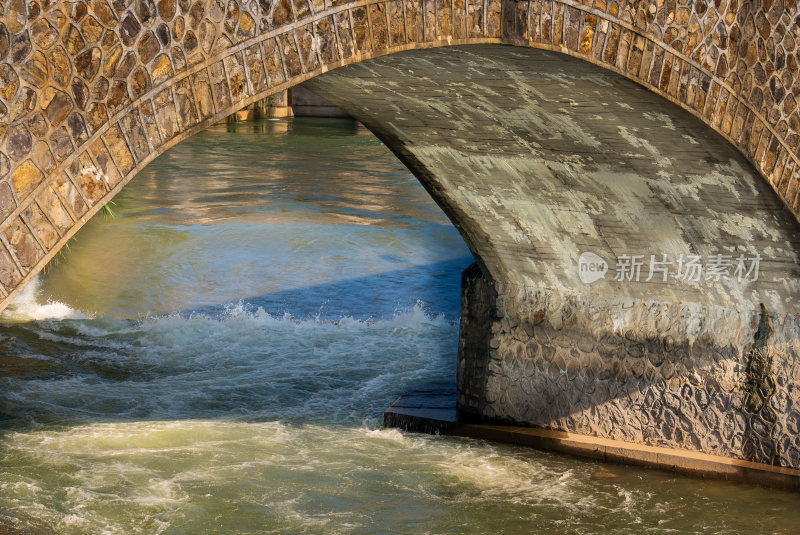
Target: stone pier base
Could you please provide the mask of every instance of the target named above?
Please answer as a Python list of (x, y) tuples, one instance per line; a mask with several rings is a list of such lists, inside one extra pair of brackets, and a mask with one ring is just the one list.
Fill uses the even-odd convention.
[[(523, 425), (640, 445), (667, 448), (796, 469), (800, 468), (800, 391), (800, 363), (796, 345), (783, 344), (794, 320), (765, 312), (748, 314), (711, 307), (694, 309), (686, 306), (645, 301), (562, 297), (540, 290), (507, 286), (489, 279), (476, 264), (466, 270), (462, 278), (462, 313), (458, 359), (457, 410), (462, 417), (478, 421)], [(753, 333), (741, 348), (705, 336), (689, 339), (687, 325), (696, 320), (740, 325), (739, 329)], [(731, 327), (718, 332), (731, 337)]]

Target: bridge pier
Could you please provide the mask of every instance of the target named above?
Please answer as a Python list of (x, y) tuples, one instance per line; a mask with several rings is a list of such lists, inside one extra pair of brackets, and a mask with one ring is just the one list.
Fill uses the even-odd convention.
[[(768, 312), (751, 314), (698, 308), (690, 312), (701, 318), (717, 314), (755, 333), (741, 349), (706, 337), (692, 341), (676, 337), (687, 309), (646, 301), (602, 305), (579, 296), (561, 301), (543, 293), (503, 285), (488, 277), (474, 264), (462, 276), (462, 314), (458, 358), (457, 405), (461, 418), (531, 426), (645, 445), (680, 449), (780, 466), (800, 468), (800, 449), (797, 444), (798, 395), (793, 386), (797, 382), (798, 344), (787, 339), (786, 325), (795, 330), (796, 318), (771, 317)], [(605, 318), (626, 313), (636, 317), (622, 333), (609, 330)]]

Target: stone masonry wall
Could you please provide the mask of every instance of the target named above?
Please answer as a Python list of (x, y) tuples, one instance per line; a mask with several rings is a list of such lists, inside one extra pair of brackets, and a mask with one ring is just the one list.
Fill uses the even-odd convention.
[(401, 50), (473, 43), (503, 43), (561, 51), (625, 75), (695, 114), (740, 149), (795, 214), (800, 214), (800, 112), (796, 103), (800, 93), (800, 13), (795, 0), (637, 0), (531, 0), (523, 3), (506, 0), (249, 0), (4, 0), (0, 5), (0, 310), (36, 274), (69, 238), (152, 159), (183, 139), (244, 106), (338, 66)]
[[(458, 361), (458, 407), (462, 417), (505, 421), (648, 445), (682, 449), (800, 469), (800, 371), (800, 345), (783, 331), (784, 318), (761, 315), (753, 341), (741, 351), (736, 347), (715, 345), (712, 340), (699, 340), (692, 344), (676, 342), (670, 332), (670, 321), (664, 321), (653, 336), (641, 337), (630, 331), (623, 334), (608, 332), (598, 338), (575, 317), (564, 314), (556, 324), (546, 312), (548, 298), (494, 282), (474, 264), (462, 277), (462, 329), (473, 329), (477, 334), (460, 339)], [(671, 312), (665, 308), (658, 315), (667, 319)]]

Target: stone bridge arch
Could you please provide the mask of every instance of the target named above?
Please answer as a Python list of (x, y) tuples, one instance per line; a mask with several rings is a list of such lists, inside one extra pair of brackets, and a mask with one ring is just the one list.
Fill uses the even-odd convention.
[(504, 44), (553, 50), (594, 63), (629, 78), (686, 109), (733, 143), (752, 163), (796, 217), (800, 212), (797, 185), (800, 174), (800, 114), (796, 106), (800, 93), (800, 14), (794, 1), (575, 0), (360, 0), (353, 2), (337, 0), (4, 0), (0, 6), (0, 206), (0, 310), (31, 279), (75, 232), (149, 162), (166, 149), (243, 106), (339, 66), (405, 50), (467, 44)]

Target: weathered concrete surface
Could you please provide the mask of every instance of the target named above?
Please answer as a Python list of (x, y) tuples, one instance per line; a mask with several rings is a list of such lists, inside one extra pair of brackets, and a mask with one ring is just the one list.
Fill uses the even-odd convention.
[(0, 5), (0, 311), (76, 231), (151, 160), (186, 137), (252, 103), (336, 67), (395, 52), (460, 44), (501, 43), (560, 51), (625, 75), (692, 112), (737, 146), (796, 215), (800, 213), (800, 131), (799, 6), (794, 0), (718, 0), (714, 2), (674, 0), (353, 0), (1, 0)]
[(557, 451), (601, 461), (631, 464), (694, 476), (747, 482), (753, 484), (797, 491), (800, 487), (800, 470), (786, 468), (688, 451), (648, 446), (553, 430), (469, 421), (459, 418), (456, 407), (456, 393), (453, 385), (434, 384), (421, 387), (399, 397), (383, 414), (383, 425), (413, 432), (464, 437), (512, 444), (546, 450)]
[[(682, 448), (783, 466), (800, 467), (800, 370), (797, 349), (800, 290), (799, 242), (794, 219), (767, 185), (737, 151), (697, 119), (629, 81), (585, 63), (548, 52), (488, 46), (406, 52), (349, 66), (307, 82), (309, 88), (323, 92), (377, 133), (416, 174), (461, 231), (480, 264), (464, 273), (459, 369), (459, 408), (464, 414), (646, 444)], [(582, 282), (578, 270), (579, 256), (590, 251), (609, 262), (609, 274), (593, 283)], [(642, 255), (644, 264), (639, 280), (613, 280), (623, 255)], [(738, 256), (761, 257), (759, 277), (736, 277), (733, 268)], [(697, 280), (678, 278), (678, 259), (699, 256), (704, 270)], [(717, 254), (732, 260), (726, 275), (715, 275), (710, 266)], [(650, 257), (674, 262), (647, 280)]]

